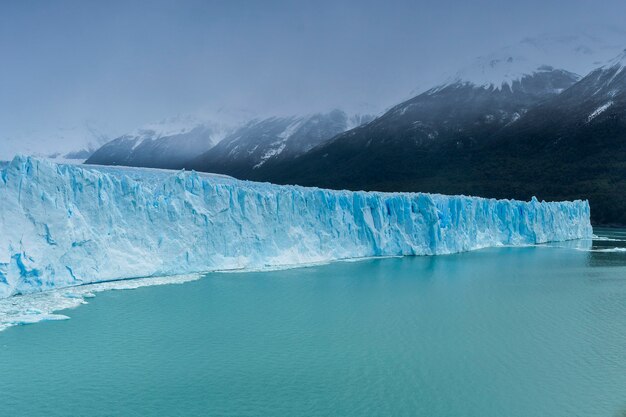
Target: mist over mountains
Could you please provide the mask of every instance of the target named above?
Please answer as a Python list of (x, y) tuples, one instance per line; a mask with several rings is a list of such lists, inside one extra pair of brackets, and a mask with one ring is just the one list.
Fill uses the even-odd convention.
[[(95, 148), (102, 144), (90, 132), (112, 139), (129, 134), (150, 122), (190, 115), (210, 123), (245, 123), (254, 119), (323, 113), (339, 108), (350, 114), (377, 114), (457, 76), (459, 72), (472, 73), (496, 60), (514, 58), (514, 68), (545, 65), (584, 75), (621, 52), (626, 32), (621, 25), (611, 26), (605, 18), (601, 23), (562, 27), (537, 25), (515, 33), (510, 22), (506, 30), (491, 38), (470, 42), (478, 33), (459, 39), (452, 32), (440, 37), (419, 37), (418, 33), (432, 29), (412, 27), (408, 34), (395, 39), (410, 28), (398, 27), (394, 18), (394, 29), (378, 41), (368, 45), (334, 38), (319, 40), (319, 29), (311, 42), (324, 42), (324, 48), (307, 50), (301, 48), (281, 49), (279, 44), (261, 44), (252, 52), (242, 48), (228, 49), (227, 44), (232, 38), (224, 39), (219, 49), (239, 56), (246, 62), (211, 61), (209, 66), (204, 63), (209, 52), (196, 44), (203, 39), (199, 34), (181, 44), (171, 32), (166, 43), (158, 42), (164, 33), (139, 38), (125, 37), (125, 48), (105, 49), (112, 40), (101, 39), (85, 48), (78, 47), (71, 56), (51, 54), (79, 41), (82, 37), (67, 39), (50, 36), (26, 47), (27, 56), (15, 56), (14, 65), (4, 69), (0, 124), (0, 159), (10, 159), (16, 153), (36, 154), (40, 156), (59, 155)], [(117, 66), (113, 60), (131, 45), (135, 45)], [(258, 60), (271, 61), (271, 72), (264, 66), (248, 66)], [(378, 30), (367, 24), (364, 39), (375, 35)], [(125, 30), (147, 23), (141, 21), (110, 36), (124, 36)], [(30, 57), (37, 61), (13, 75)], [(75, 62), (79, 52), (90, 65)], [(324, 59), (312, 65), (311, 61), (316, 54)], [(331, 51), (349, 46), (349, 50), (338, 54)], [(83, 131), (83, 135), (69, 135), (68, 131)], [(7, 31), (18, 22), (6, 22)], [(54, 31), (65, 31), (71, 28), (54, 27)], [(33, 22), (23, 22), (20, 31)]]
[(338, 109), (312, 113), (256, 117), (251, 113), (232, 118), (223, 113), (210, 118), (179, 116), (145, 126), (111, 140), (91, 131), (87, 143), (68, 152), (47, 154), (52, 157), (72, 158), (92, 164), (188, 169), (226, 174), (244, 179), (334, 188), (393, 191), (417, 191), (476, 195), (488, 197), (528, 199), (533, 196), (550, 200), (590, 198), (593, 220), (598, 224), (626, 224), (626, 201), (616, 189), (626, 190), (624, 166), (626, 135), (624, 118), (626, 114), (624, 70), (625, 53), (617, 37), (607, 39), (585, 34), (569, 36), (549, 36), (526, 38), (517, 44), (477, 58), (457, 71), (442, 71), (441, 83), (416, 89), (411, 97), (378, 114), (348, 112)]
[[(245, 179), (331, 188), (395, 191), (421, 191), (525, 199), (535, 196), (549, 200), (587, 198), (591, 200), (593, 221), (600, 224), (626, 223), (626, 199), (615, 188), (626, 189), (626, 150), (624, 52), (583, 75), (548, 64), (556, 60), (579, 59), (577, 68), (591, 67), (608, 53), (609, 47), (594, 49), (587, 45), (598, 41), (592, 38), (525, 39), (515, 48), (507, 48), (476, 60), (445, 81), (391, 108), (379, 116), (350, 116), (339, 110), (308, 116), (277, 117), (252, 121), (233, 129), (219, 142), (212, 132), (199, 127), (174, 137), (157, 138), (137, 144), (137, 138), (121, 137), (99, 149), (86, 163), (182, 168), (226, 174)], [(548, 51), (556, 45), (568, 50), (552, 56)]]
[(162, 128), (141, 129), (133, 134), (124, 135), (106, 144), (96, 151), (87, 159), (86, 163), (93, 164), (169, 168), (183, 168), (205, 170), (243, 177), (250, 176), (252, 172), (267, 164), (272, 165), (298, 157), (337, 135), (373, 119), (371, 115), (350, 115), (338, 109), (325, 113), (300, 116), (272, 117), (227, 125), (208, 122), (189, 121), (185, 123), (158, 125)]
[(589, 199), (592, 207), (592, 218), (596, 224), (626, 224), (626, 218), (626, 119), (626, 76), (623, 54), (579, 80), (570, 73), (544, 69), (501, 88), (467, 83), (456, 83), (436, 88), (397, 106), (371, 123), (341, 135), (293, 162), (258, 175), (254, 179), (324, 187), (392, 191), (422, 191), (504, 198), (528, 199), (534, 195), (546, 200)]

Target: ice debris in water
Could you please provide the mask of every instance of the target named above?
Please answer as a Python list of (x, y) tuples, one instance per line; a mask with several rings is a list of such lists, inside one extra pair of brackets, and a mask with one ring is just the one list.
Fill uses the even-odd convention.
[(0, 331), (12, 326), (30, 324), (42, 321), (70, 319), (67, 315), (54, 313), (61, 310), (71, 309), (87, 303), (86, 300), (95, 297), (95, 293), (103, 291), (134, 289), (146, 286), (174, 284), (179, 284), (199, 279), (201, 275), (197, 274), (175, 276), (143, 278), (105, 282), (43, 292), (0, 299)]

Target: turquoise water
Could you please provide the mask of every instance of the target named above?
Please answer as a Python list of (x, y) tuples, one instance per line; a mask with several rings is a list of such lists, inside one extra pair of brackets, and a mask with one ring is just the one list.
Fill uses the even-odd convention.
[[(0, 333), (0, 416), (471, 416), (490, 417), (519, 416), (626, 416), (626, 253), (611, 249), (626, 246), (624, 241), (595, 241), (592, 251), (558, 247), (497, 248), (450, 256), (379, 259), (263, 273), (214, 273), (191, 283), (100, 293), (85, 306), (63, 312), (72, 319), (10, 328)], [(626, 231), (604, 231), (600, 233), (626, 240)]]

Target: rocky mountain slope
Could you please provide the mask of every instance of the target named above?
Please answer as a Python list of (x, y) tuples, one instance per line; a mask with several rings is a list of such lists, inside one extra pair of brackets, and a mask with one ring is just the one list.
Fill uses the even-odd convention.
[(327, 113), (321, 113), (305, 116), (275, 117), (262, 120), (254, 120), (239, 128), (213, 148), (196, 158), (186, 163), (183, 167), (203, 171), (220, 173), (247, 178), (252, 178), (257, 170), (291, 160), (305, 153), (345, 131), (370, 121), (373, 117), (360, 115), (350, 116), (340, 110), (334, 110)]
[(175, 118), (141, 128), (134, 132), (117, 138), (107, 143), (94, 152), (87, 160), (87, 164), (136, 166), (142, 167), (177, 168), (189, 160), (201, 154), (211, 148), (230, 132), (230, 128), (216, 124), (203, 122), (188, 118)]

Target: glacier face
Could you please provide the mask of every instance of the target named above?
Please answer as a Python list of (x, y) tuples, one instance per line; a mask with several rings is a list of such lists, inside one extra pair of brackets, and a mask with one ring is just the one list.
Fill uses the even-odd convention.
[(548, 203), (534, 200), (529, 202), (411, 193), (348, 192), (248, 182), (214, 175), (144, 169), (61, 165), (35, 158), (19, 156), (0, 170), (0, 298), (62, 287), (126, 278), (180, 274), (200, 271), (272, 267), (370, 256), (446, 254), (499, 245), (531, 244), (592, 237), (587, 201)]

